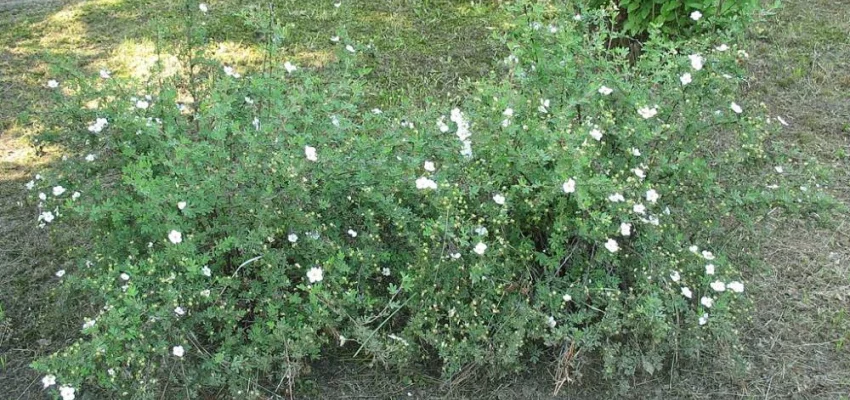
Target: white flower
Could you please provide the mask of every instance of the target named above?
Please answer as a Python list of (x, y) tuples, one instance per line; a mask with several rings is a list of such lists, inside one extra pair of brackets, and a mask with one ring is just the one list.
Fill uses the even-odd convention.
[(38, 218), (38, 221), (42, 221), (42, 220), (47, 223), (51, 223), (54, 219), (55, 218), (54, 214), (50, 211), (45, 211), (40, 214)]
[(85, 157), (85, 161), (89, 162), (93, 162), (95, 160), (96, 156), (93, 154), (89, 154)]
[(550, 25), (549, 28), (550, 33), (554, 34), (557, 33), (558, 29), (556, 26), (552, 25)]
[(705, 250), (704, 249), (701, 253), (704, 259), (709, 260), (714, 260), (715, 258), (715, 257), (712, 252)]
[(323, 280), (323, 273), (322, 269), (317, 267), (312, 267), (307, 273), (308, 282), (313, 283), (319, 282)]
[(144, 100), (138, 100), (135, 105), (137, 108), (142, 109), (147, 109), (149, 106), (149, 102), (148, 102)]
[(208, 289), (205, 289), (200, 292), (200, 295), (203, 297), (209, 297), (211, 293), (212, 292)]
[(77, 191), (76, 191), (72, 194), (71, 199), (73, 200), (77, 200), (81, 195), (81, 193)]
[(702, 13), (699, 11), (694, 11), (690, 14), (690, 18), (695, 21), (697, 21), (702, 18)]
[(311, 232), (307, 232), (307, 236), (311, 238), (313, 240), (318, 240), (320, 237), (320, 235), (318, 231), (309, 231)]
[(435, 171), (435, 164), (431, 161), (425, 161), (424, 164), (424, 168), (426, 171), (433, 172)]
[(50, 88), (58, 88), (59, 84), (56, 80), (55, 80), (52, 79), (47, 82), (47, 86)]
[(622, 236), (630, 236), (631, 232), (632, 225), (629, 223), (621, 223), (620, 228), (620, 232)]
[(603, 136), (603, 132), (597, 128), (593, 128), (589, 133), (592, 138), (600, 142)]
[(637, 213), (638, 214), (645, 214), (646, 208), (643, 204), (638, 203), (633, 206), (633, 212)]
[(573, 20), (576, 21), (581, 21), (582, 19), (582, 15), (580, 14), (576, 14), (575, 16), (574, 14)]
[(744, 290), (744, 286), (741, 282), (735, 281), (731, 282), (727, 285), (728, 289), (736, 293), (742, 293)]
[(777, 166), (774, 168), (776, 172), (781, 174), (782, 172), (783, 174), (784, 170), (782, 166)]
[(255, 117), (252, 121), (252, 126), (256, 129), (254, 130), (259, 130), (260, 128), (260, 122), (259, 118)]
[(726, 290), (726, 286), (724, 282), (718, 280), (711, 283), (710, 286), (714, 291), (719, 292), (723, 292)]
[(296, 243), (298, 240), (298, 235), (294, 233), (290, 233), (287, 238), (290, 243)]
[(172, 349), (172, 354), (177, 357), (183, 357), (185, 353), (185, 351), (183, 347), (178, 345), (179, 346), (174, 346)]
[(84, 330), (92, 327), (96, 324), (96, 320), (87, 318), (84, 319), (84, 324), (82, 325), (82, 329)]
[(715, 50), (719, 52), (724, 52), (728, 50), (729, 48), (729, 46), (725, 44), (721, 44), (720, 46), (715, 47)]
[(742, 110), (741, 106), (734, 102), (732, 102), (730, 106), (731, 109), (737, 114), (741, 114), (743, 110)]
[(574, 178), (570, 178), (569, 180), (563, 183), (562, 188), (564, 192), (568, 194), (573, 193), (575, 192), (576, 186), (576, 182)]
[(340, 126), (340, 122), (338, 117), (336, 115), (332, 115), (331, 118), (332, 125), (336, 126), (334, 127), (338, 127)]
[(224, 73), (228, 76), (235, 78), (238, 78), (242, 76), (238, 73), (234, 72), (234, 71), (233, 67), (229, 66), (224, 66), (223, 69)]
[(599, 93), (606, 96), (611, 94), (612, 92), (613, 94), (613, 89), (609, 88), (608, 87), (603, 85), (598, 89), (598, 93)]
[(609, 252), (613, 253), (617, 252), (620, 248), (616, 240), (612, 239), (608, 239), (604, 246)]
[(52, 194), (55, 196), (59, 196), (65, 192), (66, 190), (64, 187), (60, 186), (54, 186), (52, 190)]
[(681, 279), (680, 274), (678, 271), (672, 271), (670, 274), (670, 279), (675, 282), (677, 282)]
[(687, 287), (682, 287), (681, 290), (682, 295), (689, 299), (692, 298), (693, 294), (691, 290)]
[(28, 190), (32, 190), (34, 188), (35, 184), (34, 180), (32, 180), (25, 184), (26, 189)]
[(502, 114), (507, 117), (512, 117), (514, 114), (514, 110), (511, 108), (506, 108), (503, 112)]
[(648, 119), (653, 117), (657, 115), (658, 111), (656, 106), (655, 106), (651, 108), (648, 106), (646, 106), (639, 109), (638, 108), (638, 112), (644, 119)]
[(49, 387), (55, 384), (56, 382), (56, 377), (53, 375), (47, 375), (42, 378), (42, 383), (44, 387), (45, 388)]
[(646, 192), (646, 200), (652, 203), (656, 203), (660, 196), (654, 189), (651, 189)]
[(481, 236), (483, 236), (487, 235), (488, 231), (487, 228), (482, 226), (479, 226), (474, 229), (474, 231), (475, 233)]
[(555, 328), (557, 324), (557, 323), (554, 317), (553, 316), (549, 316), (547, 320), (547, 325), (551, 328)]
[(120, 276), (119, 276), (122, 281), (126, 281), (130, 280), (130, 276), (126, 273), (121, 273)]
[(340, 38), (339, 36), (332, 36), (330, 39), (331, 41), (335, 43), (339, 42)]
[(690, 84), (692, 81), (692, 77), (690, 73), (684, 73), (684, 74), (680, 76), (680, 81), (683, 86), (686, 85)]
[(698, 321), (701, 326), (706, 324), (708, 319), (708, 315), (709, 314), (705, 313), (700, 317), (699, 316), (699, 321)]
[(358, 234), (355, 230), (351, 229), (350, 228), (347, 232), (347, 234), (353, 238), (356, 238)]
[(436, 190), (437, 186), (436, 182), (426, 177), (421, 177), (416, 180), (416, 188), (422, 190), (427, 189), (431, 189)]
[(384, 267), (381, 272), (383, 276), (390, 276), (391, 274), (390, 268)]
[(107, 125), (108, 127), (108, 120), (105, 118), (96, 118), (95, 122), (88, 126), (88, 130), (93, 133), (100, 133)]
[(493, 196), (493, 201), (499, 205), (504, 205), (506, 200), (504, 196), (500, 194), (497, 194)]
[(349, 45), (346, 45), (345, 49), (349, 52), (351, 53), (355, 53), (356, 50), (355, 50), (353, 46)]
[(707, 308), (711, 308), (713, 305), (713, 299), (708, 297), (705, 297), (705, 296), (701, 298), (700, 303)]
[(101, 69), (99, 72), (100, 77), (103, 79), (108, 79), (111, 77), (111, 73), (109, 70), (105, 69)]
[(244, 99), (244, 100), (247, 104), (252, 105), (254, 104), (254, 100), (251, 98), (246, 96)]
[(182, 316), (185, 315), (185, 310), (181, 307), (179, 306), (174, 309), (174, 313), (178, 316)]
[(284, 64), (284, 69), (285, 67), (286, 72), (291, 74), (297, 70), (297, 67), (288, 61), (287, 60)]
[(341, 0), (340, 2), (336, 2), (334, 3), (334, 7), (337, 8), (341, 7), (342, 3)]
[(775, 118), (784, 126), (789, 126), (789, 125), (782, 117), (778, 116)]
[(716, 268), (714, 264), (707, 264), (705, 267), (705, 273), (708, 275), (714, 275), (715, 273), (715, 268)]
[(485, 252), (487, 248), (487, 245), (482, 242), (479, 242), (474, 248), (473, 250), (476, 254), (483, 255)]
[(201, 271), (204, 276), (209, 277), (211, 276), (211, 269), (207, 266), (203, 266), (205, 267), (202, 267)]
[(704, 64), (704, 60), (702, 56), (698, 54), (693, 54), (688, 56), (691, 66), (693, 69), (698, 71), (702, 69)]
[(472, 156), (471, 140), (464, 140), (463, 143), (462, 141), (463, 145), (461, 152), (459, 153), (466, 158), (471, 158)]
[(45, 193), (41, 192), (40, 192), (38, 196), (40, 200), (45, 201), (47, 199), (47, 195)]
[(645, 172), (643, 169), (639, 168), (635, 168), (631, 170), (638, 178), (643, 179), (646, 177)]
[(641, 154), (640, 150), (636, 148), (632, 148), (631, 151), (631, 153), (632, 155), (637, 157), (641, 156)]
[(550, 105), (550, 100), (548, 99), (540, 99), (540, 104), (538, 108), (538, 111), (542, 113), (548, 113), (548, 109)]
[(612, 202), (621, 202), (625, 201), (625, 199), (623, 195), (619, 193), (614, 193), (608, 197), (608, 200)]
[(700, 251), (699, 250), (698, 246), (694, 245), (692, 245), (689, 247), (689, 251), (695, 254), (696, 254)]
[(174, 244), (178, 244), (182, 242), (182, 233), (175, 230), (172, 230), (168, 235), (168, 239)]
[(177, 204), (177, 208), (180, 210), (184, 210), (187, 204), (187, 202), (183, 201), (179, 201)]
[(309, 146), (305, 146), (304, 150), (306, 158), (310, 161), (317, 161), (317, 152), (315, 147)]
[(568, 302), (572, 300), (572, 298), (570, 294), (564, 294), (562, 298), (564, 302)]
[(439, 130), (444, 133), (448, 132), (450, 128), (449, 127), (445, 122), (445, 116), (441, 116), (437, 121), (437, 125)]
[(206, 3), (200, 3), (199, 6), (200, 11), (204, 13), (207, 13), (208, 11), (208, 7)]
[(116, 371), (112, 368), (109, 368), (108, 371), (107, 370), (109, 376), (114, 377), (116, 375)]
[(75, 398), (75, 388), (65, 385), (67, 386), (61, 386), (59, 389), (62, 400), (74, 400)]

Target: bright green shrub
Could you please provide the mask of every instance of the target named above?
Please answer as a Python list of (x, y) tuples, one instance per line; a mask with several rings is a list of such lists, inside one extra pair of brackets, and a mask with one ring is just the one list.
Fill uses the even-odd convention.
[[(616, 35), (604, 29), (585, 29), (608, 16), (592, 12), (577, 22), (571, 13), (529, 7), (504, 39), (510, 55), (490, 78), (467, 86), (457, 103), (434, 102), (426, 110), (366, 108), (357, 47), (348, 52), (342, 39), (334, 81), (323, 81), (306, 68), (287, 72), (272, 64), (261, 73), (226, 69), (205, 58), (192, 80), (182, 77), (152, 81), (147, 87), (115, 79), (68, 79), (57, 88), (57, 126), (41, 140), (63, 144), (69, 155), (52, 176), (32, 183), (34, 193), (60, 185), (68, 191), (39, 200), (43, 225), (76, 224), (90, 230), (92, 248), (78, 251), (79, 265), (66, 278), (75, 290), (85, 291), (102, 310), (87, 321), (80, 341), (35, 363), (36, 368), (70, 387), (138, 398), (159, 398), (166, 389), (188, 398), (215, 394), (241, 398), (285, 392), (305, 363), (334, 348), (394, 366), (436, 360), (448, 378), (468, 366), (484, 366), (497, 375), (571, 348), (602, 357), (607, 376), (618, 377), (660, 370), (670, 355), (693, 356), (735, 344), (735, 317), (745, 304), (738, 269), (716, 251), (712, 235), (725, 217), (748, 214), (771, 205), (772, 196), (744, 181), (729, 192), (718, 186), (718, 163), (766, 167), (767, 119), (745, 104), (735, 113), (738, 53), (706, 38), (674, 43), (653, 37), (634, 67), (621, 49), (609, 50), (606, 43)], [(717, 130), (735, 130), (737, 142), (711, 157), (703, 146)], [(188, 91), (198, 97), (178, 107)]]
[(614, 15), (613, 21), (627, 33), (636, 37), (647, 34), (653, 29), (658, 29), (666, 34), (690, 36), (695, 34), (741, 22), (746, 21), (759, 4), (754, 0), (589, 0), (588, 6), (593, 9), (604, 7), (620, 11)]

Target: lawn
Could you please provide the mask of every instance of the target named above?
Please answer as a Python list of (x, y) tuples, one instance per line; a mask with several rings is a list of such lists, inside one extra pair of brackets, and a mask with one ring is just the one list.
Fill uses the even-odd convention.
[[(0, 1), (0, 299), (0, 386), (8, 398), (43, 398), (38, 375), (27, 366), (32, 360), (66, 346), (77, 337), (85, 301), (55, 289), (60, 281), (53, 274), (71, 264), (64, 251), (67, 245), (86, 246), (76, 231), (48, 238), (32, 224), (32, 207), (26, 206), (24, 184), (62, 155), (60, 147), (38, 150), (28, 141), (41, 129), (39, 113), (46, 105), (44, 82), (63, 68), (83, 68), (92, 73), (107, 67), (116, 75), (143, 79), (150, 75), (157, 56), (155, 43), (175, 39), (177, 3), (157, 0)], [(724, 365), (711, 361), (683, 364), (630, 384), (634, 398), (850, 398), (850, 216), (845, 212), (820, 223), (775, 211), (761, 218), (755, 236), (744, 236), (731, 229), (726, 250), (732, 259), (754, 266), (744, 271), (753, 308), (750, 319), (741, 325), (743, 365)], [(496, 2), (481, 2), (388, 0), (384, 2), (352, 0), (337, 8), (325, 3), (282, 0), (270, 11), (287, 24), (285, 52), (298, 64), (319, 70), (334, 58), (332, 36), (343, 33), (371, 49), (374, 68), (365, 72), (369, 103), (383, 109), (401, 103), (426, 104), (436, 97), (458, 97), (462, 81), (488, 75), (505, 52), (493, 35), (511, 22)], [(782, 116), (789, 124), (773, 142), (793, 150), (789, 164), (813, 158), (829, 168), (833, 177), (824, 189), (850, 207), (850, 11), (836, 0), (788, 0), (780, 8), (764, 12), (750, 31), (748, 46), (750, 75), (742, 87), (751, 103), (763, 102), (770, 115)], [(413, 381), (354, 363), (318, 362), (308, 377), (323, 398), (347, 398), (370, 392), (374, 397), (457, 398), (549, 398), (554, 378), (546, 371), (530, 371), (498, 384), (470, 380), (447, 385), (419, 371), (412, 371)], [(206, 27), (213, 41), (208, 44), (222, 62), (254, 67), (262, 62), (262, 34), (239, 14), (247, 8), (234, 2), (210, 2), (225, 17), (208, 20)], [(604, 398), (611, 389), (595, 384), (592, 367), (579, 382), (560, 391), (563, 398)], [(163, 61), (173, 60), (166, 45)]]

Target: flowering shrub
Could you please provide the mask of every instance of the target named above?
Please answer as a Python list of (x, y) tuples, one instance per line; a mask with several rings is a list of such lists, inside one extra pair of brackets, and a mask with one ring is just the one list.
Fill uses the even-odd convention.
[[(718, 187), (716, 163), (764, 166), (771, 160), (764, 143), (774, 123), (735, 97), (738, 66), (746, 54), (704, 37), (676, 43), (655, 38), (646, 43), (643, 55), (633, 67), (622, 50), (606, 48), (615, 31), (586, 28), (608, 16), (599, 11), (577, 19), (567, 13), (529, 7), (504, 40), (509, 54), (493, 77), (464, 87), (465, 99), (452, 103), (436, 102), (424, 110), (366, 108), (356, 42), (341, 38), (335, 80), (325, 81), (289, 60), (256, 73), (205, 59), (189, 78), (164, 77), (147, 86), (119, 80), (105, 71), (98, 77), (54, 81), (44, 89), (56, 91), (58, 122), (42, 141), (62, 143), (69, 156), (54, 173), (27, 184), (38, 197), (38, 221), (46, 230), (57, 224), (83, 224), (91, 230), (93, 247), (80, 253), (78, 267), (63, 278), (90, 295), (101, 310), (82, 322), (82, 340), (34, 364), (45, 373), (44, 387), (59, 387), (62, 396), (94, 387), (117, 395), (152, 397), (171, 389), (191, 397), (222, 393), (239, 399), (288, 390), (306, 362), (334, 347), (393, 366), (437, 360), (448, 378), (469, 366), (486, 366), (497, 375), (535, 361), (548, 349), (570, 369), (576, 352), (600, 354), (609, 377), (655, 372), (675, 352), (689, 357), (734, 342), (734, 322), (746, 294), (738, 269), (717, 252), (711, 235), (724, 216), (749, 213), (778, 201), (744, 181), (730, 194)], [(709, 159), (704, 144), (719, 130), (735, 130), (737, 141)]]
[(720, 26), (727, 26), (734, 23), (740, 23), (742, 19), (747, 19), (759, 4), (753, 0), (615, 0), (590, 0), (588, 5), (593, 8), (610, 7), (619, 11), (614, 18), (624, 31), (633, 36), (639, 36), (647, 33), (654, 28), (671, 35), (691, 35), (709, 28), (713, 30)]

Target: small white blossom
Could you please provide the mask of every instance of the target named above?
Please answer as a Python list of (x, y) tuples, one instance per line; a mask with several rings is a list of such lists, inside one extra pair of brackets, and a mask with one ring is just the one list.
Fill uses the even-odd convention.
[(314, 283), (319, 282), (323, 280), (323, 271), (322, 269), (317, 267), (313, 267), (307, 272), (307, 276), (308, 280), (311, 284)]
[(557, 323), (554, 317), (553, 316), (549, 316), (547, 320), (547, 325), (551, 328), (555, 328), (557, 324)]
[(570, 194), (575, 192), (576, 186), (576, 182), (574, 178), (570, 178), (569, 180), (563, 183), (562, 188), (564, 192), (565, 193)]
[(603, 85), (598, 89), (598, 93), (599, 93), (605, 96), (610, 95), (612, 92), (613, 94), (613, 89), (609, 88), (608, 87)]
[(149, 102), (144, 100), (138, 100), (135, 105), (137, 108), (142, 109), (147, 109), (149, 106)]
[(597, 128), (593, 128), (589, 133), (591, 137), (597, 141), (601, 141), (601, 140), (603, 136), (603, 132)]
[(657, 106), (651, 107), (651, 109), (648, 105), (639, 109), (638, 110), (639, 115), (645, 119), (648, 119), (653, 117), (657, 115), (658, 111)]
[(474, 231), (477, 235), (483, 236), (487, 235), (488, 231), (486, 227), (480, 226), (479, 226), (475, 228)]
[(702, 56), (698, 54), (693, 54), (688, 56), (691, 66), (693, 69), (698, 71), (702, 69), (704, 65), (704, 60)]
[(709, 260), (714, 260), (715, 258), (715, 257), (712, 252), (705, 250), (704, 249), (701, 253), (704, 259)]
[(640, 150), (636, 148), (633, 148), (630, 150), (632, 155), (637, 157), (641, 156), (641, 154)]
[(716, 268), (714, 264), (707, 264), (705, 267), (705, 273), (708, 275), (713, 275), (715, 274), (715, 270)]
[(200, 11), (204, 13), (207, 13), (208, 11), (208, 7), (206, 3), (200, 3), (199, 6)]
[(643, 178), (644, 180), (646, 176), (644, 170), (640, 168), (636, 168), (632, 169), (632, 171), (636, 176), (642, 180)]
[(689, 247), (689, 251), (695, 254), (699, 253), (699, 250), (698, 246), (694, 245), (692, 245)]
[(435, 164), (431, 161), (425, 161), (424, 164), (424, 168), (426, 171), (433, 172), (435, 171)]
[(500, 205), (504, 205), (506, 200), (504, 196), (500, 194), (497, 194), (493, 196), (493, 200), (496, 204)]
[(183, 347), (178, 345), (179, 346), (174, 346), (172, 349), (172, 354), (177, 357), (183, 357), (185, 353), (185, 351)]
[(93, 154), (89, 154), (85, 157), (85, 161), (89, 162), (93, 162), (95, 160), (96, 156)]
[(540, 100), (540, 104), (538, 107), (538, 111), (541, 113), (548, 113), (548, 110), (550, 106), (550, 100), (548, 99), (542, 99)]
[(381, 273), (385, 276), (390, 276), (391, 274), (391, 270), (387, 267), (383, 267)]
[(701, 298), (700, 303), (707, 308), (711, 308), (713, 305), (713, 299), (709, 297), (705, 297), (705, 296)]
[(448, 132), (450, 128), (449, 127), (445, 122), (445, 116), (441, 116), (437, 121), (437, 125), (439, 130), (443, 133), (444, 133)]
[(743, 110), (742, 110), (741, 106), (734, 102), (732, 102), (730, 106), (731, 109), (737, 114), (741, 114)]
[(620, 232), (622, 236), (629, 236), (631, 235), (631, 231), (632, 225), (629, 223), (621, 223), (620, 226)]
[(168, 234), (168, 238), (170, 242), (174, 244), (178, 244), (182, 242), (182, 236), (181, 232), (174, 230), (173, 230)]
[(654, 189), (651, 189), (646, 192), (646, 200), (653, 204), (656, 203), (660, 196)]
[(564, 302), (568, 302), (572, 300), (572, 298), (570, 294), (564, 294), (562, 298)]
[(62, 400), (74, 400), (75, 398), (75, 388), (65, 385), (60, 387), (59, 389)]
[(209, 297), (211, 293), (212, 292), (208, 289), (205, 289), (200, 292), (200, 295), (203, 297)]
[(180, 210), (184, 210), (187, 204), (185, 201), (179, 201), (177, 204), (177, 208)]
[(40, 214), (38, 218), (38, 221), (43, 221), (47, 223), (51, 223), (55, 218), (54, 214), (50, 211), (45, 211)]
[(358, 234), (355, 230), (351, 229), (350, 228), (347, 232), (347, 234), (353, 238), (356, 238)]
[(715, 50), (719, 52), (724, 52), (728, 50), (729, 48), (729, 46), (725, 44), (718, 45), (720, 46), (715, 47)]
[(426, 177), (421, 177), (416, 180), (416, 188), (420, 190), (430, 189), (435, 190), (437, 189), (437, 185), (436, 182)]
[(317, 162), (317, 152), (315, 147), (309, 146), (305, 146), (304, 150), (307, 160), (315, 162), (316, 160)]
[(97, 320), (86, 318), (85, 317), (83, 326), (82, 327), (83, 330), (88, 329), (94, 326), (95, 326)]
[(684, 73), (684, 74), (680, 76), (680, 81), (683, 86), (690, 84), (692, 81), (692, 77), (690, 73)]
[(120, 276), (119, 276), (122, 281), (128, 281), (130, 280), (130, 276), (126, 273), (121, 273)]
[(479, 242), (474, 248), (473, 250), (476, 254), (481, 255), (483, 255), (487, 249), (487, 245), (482, 242)]
[(582, 19), (582, 15), (580, 14), (576, 14), (575, 16), (574, 14), (573, 20), (576, 21), (581, 21)]
[(670, 274), (670, 279), (675, 282), (679, 282), (681, 277), (679, 272), (677, 271), (672, 271)]
[(731, 282), (727, 285), (728, 289), (736, 293), (742, 293), (744, 290), (744, 286), (741, 282), (735, 281)]
[(174, 313), (178, 316), (182, 316), (186, 314), (185, 310), (181, 307), (179, 306), (174, 309)]
[(612, 239), (608, 239), (604, 246), (609, 252), (613, 253), (617, 252), (620, 248), (616, 240)]
[(207, 277), (211, 277), (212, 271), (211, 273), (211, 269), (207, 266), (203, 266), (201, 270), (202, 274), (203, 275)]
[(633, 206), (633, 212), (637, 213), (638, 214), (645, 214), (646, 210), (646, 207), (642, 204), (638, 203)]
[(111, 78), (111, 73), (109, 70), (105, 69), (101, 69), (99, 72), (99, 76), (103, 79), (107, 79)]
[(699, 317), (699, 321), (698, 321), (700, 326), (707, 324), (708, 316), (710, 316), (706, 313), (703, 314), (703, 315)]
[(621, 202), (625, 201), (625, 199), (623, 195), (619, 193), (615, 193), (609, 196), (608, 195), (608, 200), (612, 202)]
[(284, 69), (285, 67), (286, 72), (291, 74), (297, 70), (297, 67), (288, 61), (287, 60), (284, 64)]
[(691, 290), (687, 287), (682, 287), (681, 290), (682, 295), (689, 299), (692, 298), (693, 294)]
[(44, 387), (45, 388), (49, 387), (55, 384), (56, 382), (56, 377), (53, 375), (47, 375), (42, 378), (42, 383)]
[(294, 233), (290, 233), (287, 238), (290, 243), (296, 243), (298, 240), (298, 235)]
[(512, 117), (514, 114), (514, 110), (511, 108), (506, 108), (503, 112), (502, 114), (507, 117)]
[(41, 192), (40, 192), (38, 196), (40, 200), (45, 201), (47, 199), (47, 195), (45, 193)]
[(66, 190), (64, 187), (60, 186), (55, 186), (54, 188), (53, 186), (52, 192), (53, 196), (59, 196), (65, 192)]
[(340, 37), (338, 36), (333, 36), (330, 38), (331, 42), (332, 42), (336, 43), (340, 41)]
[(694, 11), (690, 14), (690, 18), (695, 21), (697, 21), (701, 19), (702, 17), (702, 13), (699, 11)]
[(784, 168), (781, 166), (776, 166), (774, 168), (776, 172), (782, 174), (784, 172)]
[(47, 86), (54, 89), (59, 87), (59, 85), (58, 81), (52, 79), (47, 82)]
[(778, 116), (775, 118), (784, 126), (789, 126), (789, 125), (782, 117)]
[(34, 188), (35, 184), (34, 180), (32, 180), (25, 184), (26, 189), (28, 190), (32, 190)]
[(56, 272), (55, 275), (60, 278), (64, 276), (66, 273), (67, 272), (63, 269)]
[(351, 53), (355, 53), (356, 51), (352, 45), (346, 45), (345, 49), (349, 52)]
[(116, 371), (112, 368), (109, 368), (107, 371), (109, 376), (114, 377), (116, 375)]
[(77, 200), (81, 195), (81, 193), (77, 191), (76, 191), (72, 194), (71, 199), (73, 200)]
[(726, 290), (726, 286), (724, 282), (718, 280), (711, 283), (710, 286), (714, 291), (719, 292), (723, 292)]

